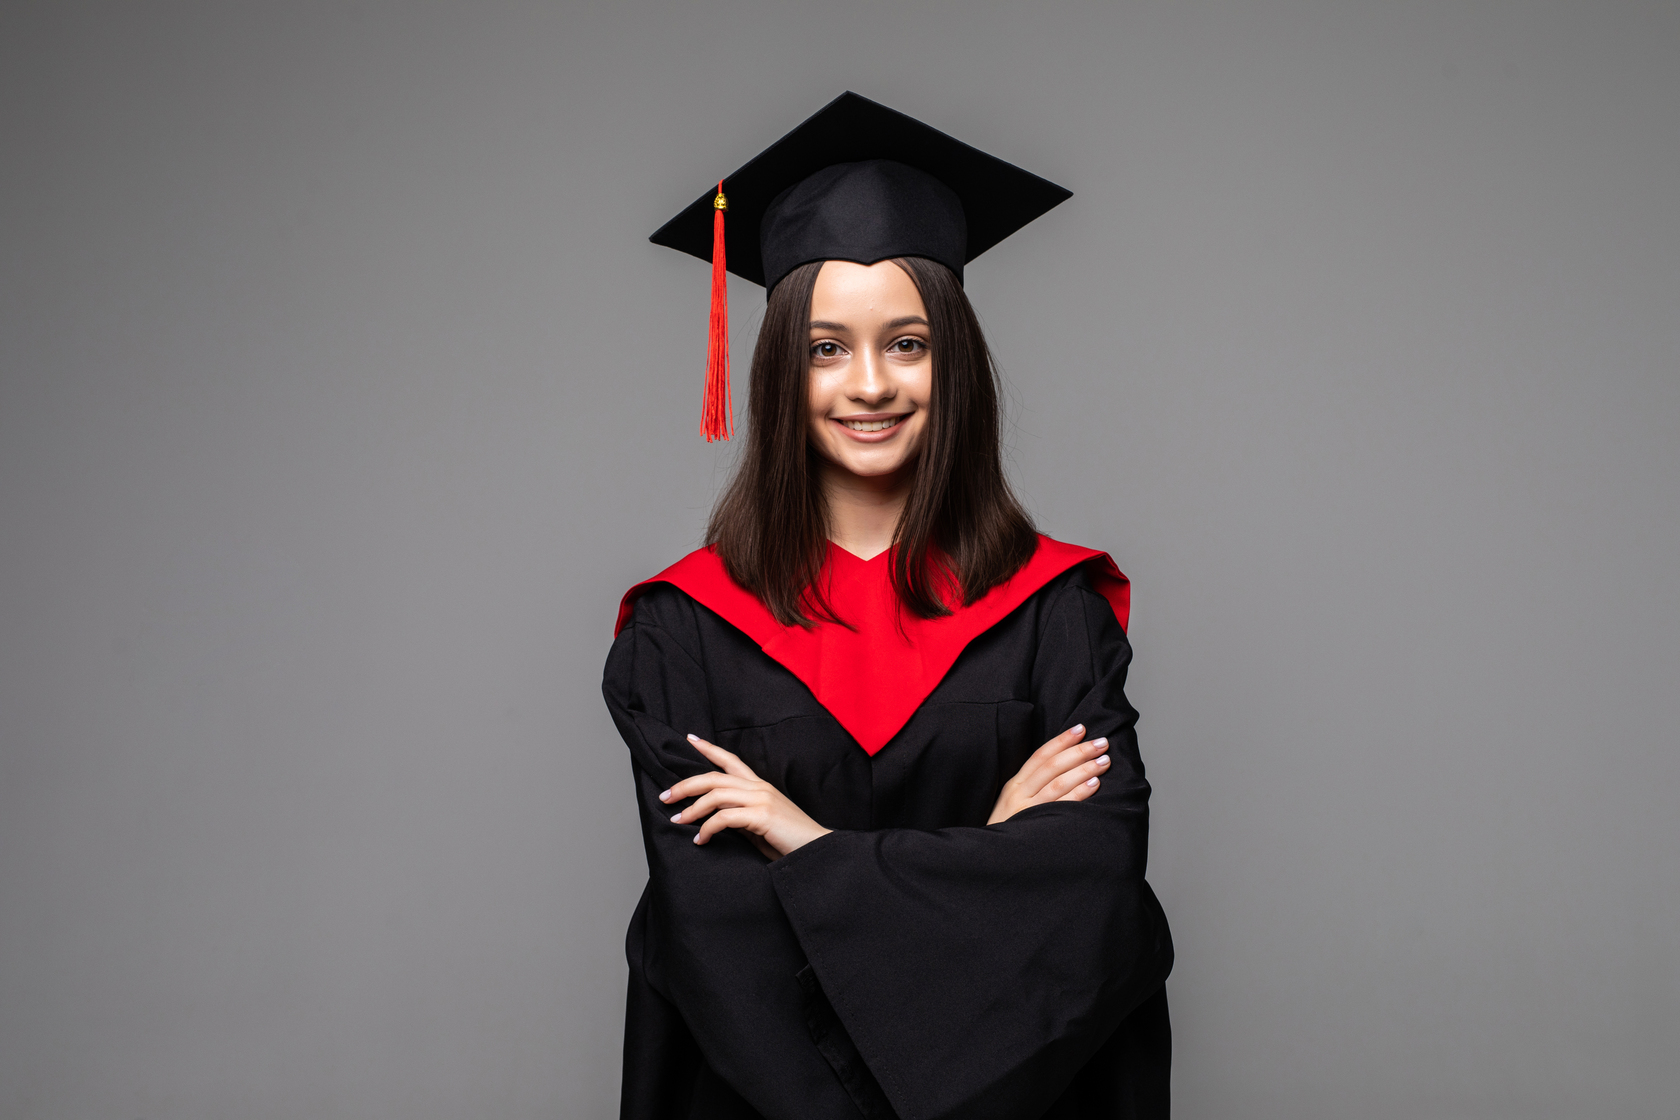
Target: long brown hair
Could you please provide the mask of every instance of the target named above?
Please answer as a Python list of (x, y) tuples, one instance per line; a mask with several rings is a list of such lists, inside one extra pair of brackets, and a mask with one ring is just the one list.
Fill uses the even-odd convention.
[[(916, 284), (928, 314), (933, 377), (928, 423), (916, 464), (911, 492), (895, 529), (891, 578), (902, 605), (925, 619), (949, 614), (952, 592), (969, 604), (1011, 577), (1032, 557), (1038, 543), (1032, 521), (1010, 488), (1001, 463), (998, 375), (977, 317), (959, 282), (946, 266), (920, 257), (894, 259)], [(818, 455), (809, 438), (809, 322), (812, 297), (821, 260), (791, 271), (770, 294), (751, 365), (745, 451), (737, 471), (713, 511), (707, 534), (734, 581), (755, 593), (783, 625), (810, 624), (811, 616), (839, 621), (817, 581), (828, 549), (828, 508), (821, 488)]]

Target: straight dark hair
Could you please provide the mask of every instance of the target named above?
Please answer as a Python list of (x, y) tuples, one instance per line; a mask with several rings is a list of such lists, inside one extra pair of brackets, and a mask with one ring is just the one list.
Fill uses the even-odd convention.
[[(921, 257), (894, 259), (916, 284), (928, 314), (933, 376), (929, 415), (908, 500), (895, 529), (890, 576), (902, 606), (924, 619), (951, 614), (952, 598), (970, 604), (1013, 576), (1033, 556), (1038, 543), (1033, 523), (1006, 481), (1001, 458), (998, 377), (979, 322), (959, 282), (947, 267)], [(751, 365), (745, 448), (739, 467), (711, 515), (707, 537), (735, 582), (755, 593), (781, 623), (809, 625), (814, 618), (840, 622), (818, 580), (826, 554), (829, 525), (818, 456), (809, 435), (809, 325), (812, 297), (821, 260), (791, 271), (770, 294)]]

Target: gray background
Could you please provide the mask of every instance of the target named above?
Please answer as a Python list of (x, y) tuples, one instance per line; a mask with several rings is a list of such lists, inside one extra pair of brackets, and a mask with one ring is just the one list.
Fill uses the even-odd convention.
[[(1135, 582), (1135, 699), (1156, 794), (1153, 878), (1174, 924), (1177, 1114), (1190, 1118), (1670, 1118), (1680, 1115), (1680, 590), (1680, 5), (1618, 2), (818, 5), (712, 2), (688, 5), (6, 4), (0, 40), (0, 1116), (19, 1119), (609, 1117), (616, 1106), (625, 924), (644, 875), (624, 756), (597, 692), (615, 604), (624, 588), (692, 548), (734, 451), (698, 441), (708, 270), (644, 240), (665, 217), (846, 87), (884, 101), (1075, 189), (1075, 198), (970, 268), (970, 286), (1010, 384), (1013, 471), (1046, 532), (1110, 550)], [(743, 376), (763, 297), (733, 288), (737, 376)]]

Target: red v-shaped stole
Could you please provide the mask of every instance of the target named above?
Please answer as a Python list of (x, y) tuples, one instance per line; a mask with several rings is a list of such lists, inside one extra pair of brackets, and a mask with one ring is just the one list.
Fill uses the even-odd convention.
[(822, 621), (809, 628), (781, 625), (755, 595), (734, 583), (711, 548), (697, 550), (654, 577), (631, 588), (622, 599), (615, 635), (630, 617), (636, 597), (654, 583), (669, 582), (746, 634), (768, 655), (794, 674), (871, 756), (880, 751), (904, 725), (943, 678), (965, 648), (1052, 579), (1083, 563), (1096, 590), (1109, 601), (1122, 628), (1129, 622), (1129, 583), (1106, 553), (1041, 537), (1033, 558), (1016, 575), (974, 603), (940, 619), (925, 619), (897, 610), (898, 602), (887, 574), (887, 553), (865, 561), (833, 545), (829, 551), (830, 603), (855, 629)]

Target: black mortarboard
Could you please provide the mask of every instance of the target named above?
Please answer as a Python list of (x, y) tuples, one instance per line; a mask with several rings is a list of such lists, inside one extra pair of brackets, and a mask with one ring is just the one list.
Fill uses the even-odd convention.
[(728, 437), (727, 328), (724, 269), (770, 289), (797, 266), (811, 261), (837, 259), (869, 264), (897, 256), (922, 256), (946, 265), (961, 280), (965, 264), (1072, 195), (1064, 188), (987, 154), (903, 114), (847, 91), (722, 181), (655, 232), (650, 241), (713, 262), (713, 305), (706, 402), (702, 430), (708, 439)]

